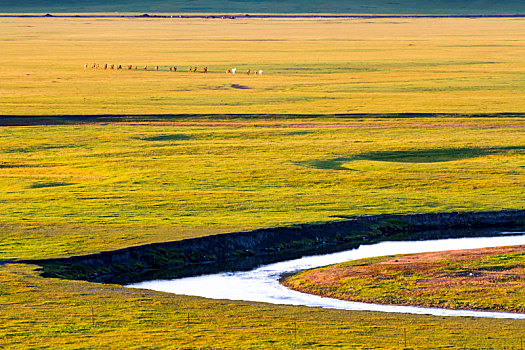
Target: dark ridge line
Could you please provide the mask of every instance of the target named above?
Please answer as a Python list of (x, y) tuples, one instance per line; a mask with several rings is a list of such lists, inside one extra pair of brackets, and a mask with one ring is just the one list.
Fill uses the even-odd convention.
[(187, 113), (165, 114), (161, 113), (143, 114), (59, 114), (55, 115), (33, 114), (0, 114), (0, 124), (5, 121), (12, 120), (23, 120), (31, 118), (40, 119), (73, 120), (84, 120), (106, 118), (124, 119), (143, 118), (170, 119), (193, 118), (234, 118), (308, 118), (326, 117), (341, 118), (361, 118), (365, 117), (376, 118), (401, 118), (434, 117), (451, 118), (472, 117), (486, 118), (495, 117), (525, 117), (525, 112), (508, 112), (486, 113), (448, 113), (430, 112), (426, 113), (410, 112), (404, 113), (327, 113), (307, 114), (285, 113)]
[(89, 15), (85, 14), (79, 15), (53, 15), (48, 13), (44, 15), (15, 14), (11, 15), (4, 14), (0, 15), (0, 18), (146, 18), (150, 19), (153, 18), (170, 19), (177, 18), (181, 19), (183, 18), (192, 19), (196, 18), (213, 19), (230, 19), (243, 18), (266, 19), (384, 19), (423, 18), (525, 18), (525, 14), (488, 14), (444, 15), (419, 14), (413, 15), (336, 15), (312, 14), (290, 15), (273, 14), (269, 15), (261, 14), (218, 14), (196, 15), (189, 14), (181, 15), (158, 15), (154, 14), (128, 15)]
[(452, 118), (525, 118), (525, 113), (518, 113), (507, 112), (503, 113), (357, 113), (335, 114), (267, 114), (263, 113), (257, 114), (252, 113), (228, 114), (135, 114), (125, 115), (121, 114), (61, 115), (0, 115), (0, 127), (5, 126), (23, 126), (56, 125), (90, 123), (105, 123), (126, 122), (130, 123), (149, 122), (166, 122), (182, 120), (198, 120), (210, 122), (253, 119), (254, 120), (262, 119), (289, 120), (309, 118), (309, 119), (322, 118), (351, 119), (373, 118), (378, 119), (399, 119), (422, 118), (439, 118), (443, 119)]

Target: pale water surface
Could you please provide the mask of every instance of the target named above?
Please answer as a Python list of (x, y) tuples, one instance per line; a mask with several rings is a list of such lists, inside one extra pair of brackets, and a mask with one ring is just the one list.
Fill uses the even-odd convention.
[(176, 279), (149, 281), (128, 285), (128, 287), (145, 289), (217, 299), (239, 300), (280, 304), (298, 305), (349, 310), (359, 310), (433, 315), (440, 316), (466, 316), (498, 318), (525, 319), (525, 314), (444, 309), (362, 303), (346, 301), (312, 295), (291, 290), (279, 284), (279, 278), (283, 274), (357, 259), (387, 255), (416, 253), (503, 246), (518, 245), (525, 244), (525, 233), (511, 233), (503, 232), (497, 237), (465, 238), (419, 241), (399, 241), (385, 242), (369, 245), (363, 245), (355, 249), (329, 254), (310, 256), (261, 266), (250, 271), (228, 272)]

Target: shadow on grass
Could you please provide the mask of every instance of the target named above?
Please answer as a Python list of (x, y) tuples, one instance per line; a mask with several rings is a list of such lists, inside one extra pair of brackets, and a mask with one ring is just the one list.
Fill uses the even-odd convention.
[(178, 141), (191, 140), (195, 138), (191, 136), (183, 134), (166, 134), (162, 135), (158, 135), (140, 138), (141, 140), (150, 141)]
[(250, 87), (242, 85), (236, 84), (231, 84), (231, 87), (235, 89), (251, 89)]
[(73, 185), (75, 183), (61, 182), (35, 182), (29, 187), (35, 189), (42, 188), (57, 187)]
[(504, 154), (513, 151), (521, 152), (525, 150), (525, 146), (506, 146), (504, 147), (476, 148), (456, 148), (434, 149), (418, 150), (396, 151), (387, 151), (363, 153), (350, 157), (342, 157), (327, 159), (314, 160), (302, 162), (298, 162), (297, 164), (317, 169), (344, 170), (352, 170), (343, 166), (344, 163), (359, 160), (407, 163), (432, 163), (445, 162), (468, 159), (497, 154)]
[(525, 113), (480, 113), (468, 114), (446, 113), (376, 113), (322, 114), (255, 114), (153, 114), (133, 115), (111, 114), (85, 115), (0, 115), (0, 126), (55, 125), (70, 125), (92, 123), (116, 123), (173, 122), (186, 119), (199, 120), (228, 120), (263, 119), (267, 118), (276, 119), (327, 118), (355, 119), (366, 118), (402, 119), (407, 118), (456, 118), (460, 117), (493, 118), (501, 117), (510, 118), (525, 118)]

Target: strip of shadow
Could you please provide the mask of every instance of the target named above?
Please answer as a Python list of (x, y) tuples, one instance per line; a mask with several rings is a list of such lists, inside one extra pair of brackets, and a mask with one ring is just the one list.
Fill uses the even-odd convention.
[(301, 162), (295, 164), (317, 169), (330, 170), (351, 170), (342, 164), (358, 160), (407, 163), (434, 163), (454, 161), (475, 158), (489, 155), (504, 154), (511, 152), (521, 153), (525, 150), (525, 146), (504, 146), (502, 147), (468, 148), (452, 148), (434, 149), (412, 150), (388, 151), (371, 152), (359, 154), (349, 157), (341, 157), (325, 159), (320, 159)]
[(106, 114), (78, 115), (74, 114), (60, 115), (0, 115), (0, 126), (16, 126), (49, 125), (77, 124), (94, 123), (135, 122), (166, 122), (186, 119), (219, 120), (252, 119), (276, 119), (329, 118), (354, 119), (367, 118), (401, 119), (414, 118), (525, 118), (525, 113), (487, 113), (469, 114), (447, 113), (389, 113), (369, 114), (365, 113), (333, 114), (269, 114), (262, 113), (258, 114), (139, 114), (126, 115), (120, 114)]

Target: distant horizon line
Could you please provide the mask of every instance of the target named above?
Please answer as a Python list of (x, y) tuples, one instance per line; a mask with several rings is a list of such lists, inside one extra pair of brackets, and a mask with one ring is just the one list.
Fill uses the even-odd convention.
[(81, 12), (77, 13), (61, 12), (53, 14), (49, 13), (42, 14), (41, 13), (0, 13), (0, 18), (151, 18), (159, 18), (163, 19), (184, 18), (193, 19), (197, 18), (210, 19), (234, 19), (241, 18), (246, 19), (250, 18), (259, 19), (347, 19), (358, 18), (368, 19), (375, 18), (379, 19), (400, 18), (525, 18), (525, 13), (507, 14), (356, 14), (302, 13), (219, 13), (215, 12), (175, 13), (170, 14), (163, 12), (153, 12), (149, 13), (137, 12), (118, 12), (114, 13), (96, 12)]

